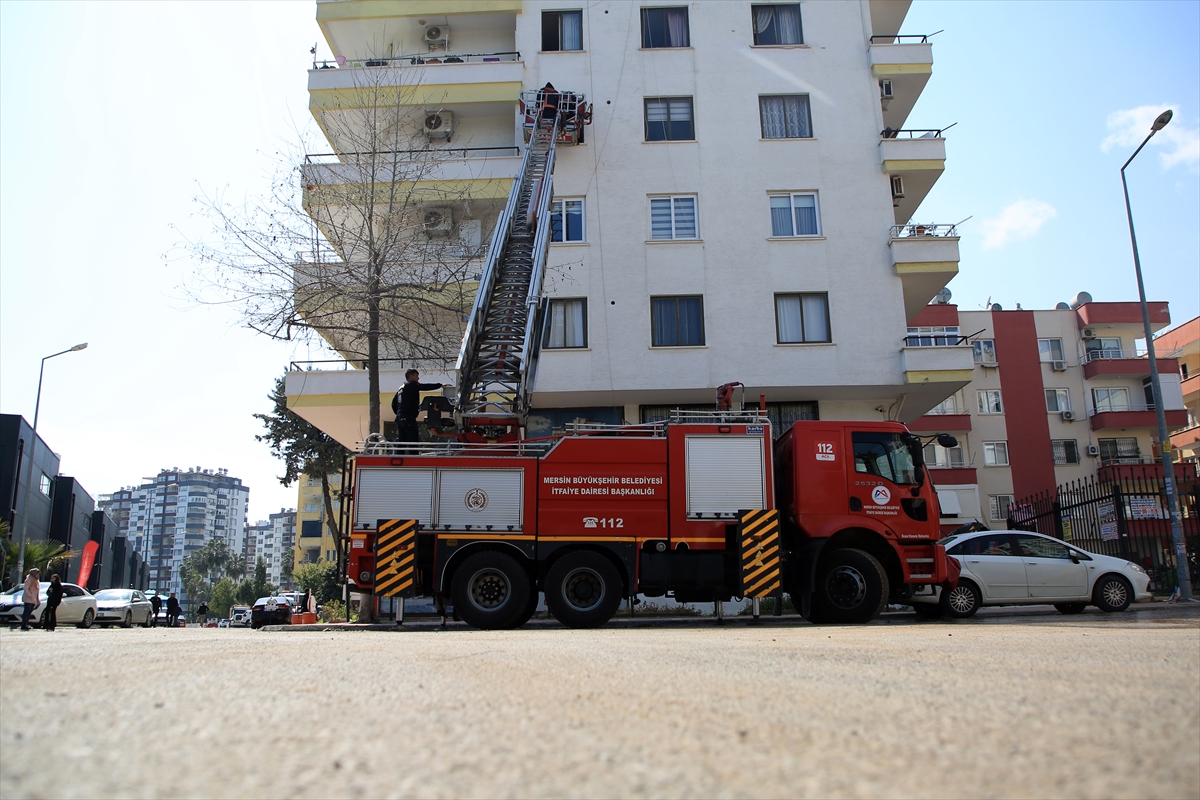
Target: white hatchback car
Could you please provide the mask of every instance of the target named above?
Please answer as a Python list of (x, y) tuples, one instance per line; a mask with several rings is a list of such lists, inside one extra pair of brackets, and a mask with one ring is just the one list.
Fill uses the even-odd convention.
[(965, 618), (974, 615), (981, 606), (1028, 604), (1051, 604), (1063, 614), (1078, 614), (1090, 603), (1107, 612), (1124, 611), (1133, 602), (1150, 600), (1149, 578), (1141, 567), (1124, 559), (1089, 553), (1060, 540), (1034, 533), (1004, 530), (965, 533), (942, 539), (947, 554), (956, 558), (961, 568), (961, 578), (956, 588), (946, 592), (937, 587), (930, 595), (912, 597), (912, 603), (919, 616), (930, 618), (942, 617)]

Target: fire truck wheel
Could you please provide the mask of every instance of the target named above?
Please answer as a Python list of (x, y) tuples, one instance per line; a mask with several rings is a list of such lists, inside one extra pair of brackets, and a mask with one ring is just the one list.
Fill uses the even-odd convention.
[(548, 572), (545, 589), (547, 607), (552, 615), (565, 625), (575, 628), (593, 628), (603, 624), (611, 618), (618, 608), (622, 598), (622, 588), (619, 574), (610, 561), (602, 555), (587, 551), (579, 551), (565, 556), (555, 563)]
[(539, 598), (539, 594), (536, 590), (531, 590), (529, 600), (513, 627), (517, 628), (521, 627), (531, 619), (537, 608)]
[(455, 574), (452, 590), (455, 610), (465, 623), (481, 629), (509, 629), (517, 626), (527, 605), (531, 589), (528, 574), (516, 560), (504, 553), (485, 551), (471, 556), (460, 566)]
[(814, 592), (812, 622), (855, 624), (868, 622), (878, 616), (886, 605), (889, 594), (888, 578), (884, 569), (878, 560), (867, 552), (853, 548), (841, 548), (824, 555), (818, 568), (817, 588)]

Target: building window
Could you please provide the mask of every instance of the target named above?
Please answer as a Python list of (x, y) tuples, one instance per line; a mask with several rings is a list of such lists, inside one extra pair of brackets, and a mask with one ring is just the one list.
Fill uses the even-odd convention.
[(820, 231), (817, 198), (815, 194), (770, 195), (770, 205), (772, 225), (772, 237), (787, 237), (820, 236)]
[(582, 11), (542, 11), (542, 51), (548, 52), (559, 51), (578, 51), (582, 49)]
[(692, 196), (650, 198), (650, 220), (651, 240), (698, 239), (696, 197)]
[(645, 141), (673, 141), (694, 140), (693, 107), (692, 98), (688, 97), (678, 98), (645, 98)]
[(1006, 521), (1010, 514), (1010, 509), (1014, 501), (1013, 495), (989, 495), (989, 507), (990, 519), (993, 521)]
[(1040, 362), (1064, 361), (1063, 352), (1062, 340), (1058, 338), (1050, 339), (1038, 339), (1039, 353)]
[(1096, 413), (1130, 411), (1128, 388), (1096, 388), (1092, 390), (1094, 406)]
[(39, 484), (39, 489), (41, 493), (50, 497), (52, 481), (51, 477), (43, 472), (40, 477)]
[(956, 394), (944, 400), (940, 403), (932, 408), (927, 414), (932, 415), (955, 415), (968, 413), (965, 409), (965, 401), (960, 401), (958, 392)]
[(753, 5), (754, 45), (794, 45), (803, 43), (803, 38), (799, 4), (779, 4), (775, 5)]
[(762, 138), (768, 139), (812, 138), (812, 130), (808, 95), (785, 95), (783, 96), (760, 96), (760, 115)]
[(1136, 437), (1124, 437), (1126, 438), (1103, 439), (1098, 440), (1101, 462), (1122, 461), (1131, 461), (1135, 463), (1140, 462), (1140, 451)]
[(1003, 408), (1000, 390), (983, 390), (977, 392), (978, 400), (978, 408), (980, 414), (999, 414), (1003, 413)]
[(965, 466), (964, 450), (959, 446), (952, 448), (945, 448), (935, 443), (930, 443), (924, 447), (924, 463), (931, 467), (948, 468)]
[(782, 343), (831, 342), (828, 308), (828, 298), (826, 293), (813, 293), (809, 294), (776, 294), (775, 304), (777, 327), (777, 342)]
[(957, 344), (960, 338), (960, 330), (958, 326), (919, 326), (907, 328), (906, 346), (913, 347), (952, 346)]
[(551, 207), (551, 242), (585, 242), (584, 223), (584, 199), (561, 199), (553, 201)]
[(1080, 464), (1079, 452), (1076, 440), (1051, 440), (1054, 463), (1056, 465), (1061, 465)]
[(984, 456), (984, 462), (986, 466), (1009, 466), (1009, 461), (1006, 441), (998, 441), (996, 442), (983, 442)]
[(642, 36), (642, 47), (647, 49), (656, 48), (690, 47), (688, 12), (687, 7), (673, 7), (671, 8), (641, 8)]
[(980, 339), (973, 342), (974, 356), (974, 362), (980, 364), (996, 364), (996, 357), (994, 340), (988, 339)]
[(1086, 342), (1085, 349), (1088, 361), (1099, 359), (1118, 359), (1122, 357), (1121, 342), (1119, 338), (1098, 338)]
[(1046, 389), (1045, 394), (1047, 411), (1051, 413), (1061, 412), (1070, 410), (1069, 392), (1067, 389)]
[(550, 301), (549, 316), (544, 346), (551, 349), (587, 348), (586, 323), (586, 298), (576, 299), (555, 299)]
[(705, 345), (703, 319), (703, 302), (700, 296), (688, 297), (651, 297), (652, 329), (652, 347), (680, 346), (700, 346)]

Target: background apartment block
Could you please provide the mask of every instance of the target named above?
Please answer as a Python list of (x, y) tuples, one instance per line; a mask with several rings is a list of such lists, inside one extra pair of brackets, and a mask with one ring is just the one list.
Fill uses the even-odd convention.
[[(322, 560), (331, 562), (336, 561), (336, 545), (325, 508), (321, 478), (306, 475), (301, 478), (299, 485), (296, 518), (297, 540), (294, 565)], [(333, 475), (328, 478), (331, 487), (333, 511), (335, 515), (340, 513), (341, 503), (339, 495), (341, 487), (341, 475)]]
[(1178, 358), (1181, 387), (1187, 418), (1183, 426), (1172, 428), (1171, 439), (1175, 460), (1200, 464), (1200, 317), (1196, 317), (1183, 324), (1156, 337), (1155, 342), (1156, 354), (1174, 355)]
[[(938, 130), (910, 130), (908, 116), (932, 72), (932, 46), (924, 36), (897, 36), (909, 5), (906, 0), (810, 3), (579, 4), (510, 0), (389, 3), (341, 0), (317, 3), (317, 18), (334, 58), (309, 72), (310, 109), (325, 131), (362, 97), (362, 85), (417, 86), (411, 101), (430, 129), (423, 143), (452, 153), (438, 176), (448, 199), (428, 201), (438, 212), (433, 236), (461, 239), (465, 253), (488, 240), (520, 163), (519, 95), (545, 85), (585, 94), (594, 114), (579, 146), (557, 148), (552, 240), (545, 283), (551, 301), (527, 433), (538, 435), (572, 419), (639, 422), (663, 416), (670, 407), (711, 406), (714, 387), (734, 379), (746, 384), (748, 401), (764, 392), (777, 419), (916, 419), (971, 379), (969, 353), (907, 347), (904, 329), (958, 270), (958, 236), (953, 226), (907, 224), (945, 167), (945, 141)], [(367, 431), (366, 375), (353, 370), (291, 372), (287, 380), (288, 406), (351, 448)], [(307, 187), (348, 180), (345, 166), (335, 160), (305, 166)], [(403, 363), (382, 376), (382, 407), (402, 381)], [(450, 357), (440, 365), (423, 365), (423, 380), (452, 380)]]
[(229, 475), (226, 469), (163, 469), (154, 478), (144, 478), (142, 485), (128, 487), (101, 498), (101, 507), (110, 512), (121, 533), (142, 556), (149, 570), (148, 588), (184, 595), (178, 572), (182, 560), (214, 538), (222, 538), (233, 553), (243, 554), (246, 550), (246, 518), (249, 490), (240, 479)]
[[(975, 518), (994, 528), (1006, 524), (1012, 503), (1067, 483), (1097, 476), (1102, 482), (1119, 466), (1144, 465), (1153, 473), (1158, 456), (1157, 423), (1149, 385), (1149, 361), (1134, 344), (1145, 337), (1139, 303), (1099, 303), (1084, 293), (1052, 310), (965, 311), (950, 303), (928, 305), (909, 329), (909, 346), (936, 349), (969, 348), (974, 362), (972, 381), (909, 426), (917, 433), (948, 432), (958, 438), (959, 446), (949, 450), (930, 443), (925, 455), (941, 501), (944, 524), (948, 529)], [(1168, 427), (1180, 427), (1187, 421), (1180, 379), (1180, 364), (1175, 352), (1156, 346)], [(1165, 328), (1170, 322), (1167, 302), (1149, 303), (1153, 330)]]
[[(250, 564), (251, 574), (259, 556), (263, 558), (267, 573), (267, 581), (284, 589), (290, 588), (290, 568), (295, 559), (297, 516), (295, 509), (282, 509), (277, 513), (269, 515), (269, 519), (265, 524), (261, 522), (255, 526), (256, 541), (255, 552), (255, 560)], [(285, 573), (284, 566), (285, 561), (289, 566)]]

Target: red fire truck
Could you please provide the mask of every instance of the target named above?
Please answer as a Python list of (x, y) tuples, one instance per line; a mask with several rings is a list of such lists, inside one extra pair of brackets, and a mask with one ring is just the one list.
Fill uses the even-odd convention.
[(730, 383), (720, 388), (713, 412), (676, 412), (667, 421), (638, 425), (576, 427), (546, 439), (522, 439), (546, 313), (541, 284), (548, 241), (555, 146), (580, 142), (591, 109), (582, 94), (556, 91), (550, 84), (521, 96), (528, 144), (508, 202), (498, 219), (459, 356), (455, 433), (444, 435), (437, 420), (429, 425), (437, 441), (393, 443), (372, 436), (355, 460), (349, 507), (351, 530), (347, 577), (354, 590), (383, 597), (430, 596), (468, 623), (481, 628), (512, 628), (526, 623), (544, 592), (547, 608), (559, 621), (577, 628), (604, 624), (625, 597), (670, 595), (680, 602), (775, 597), (778, 608), (786, 590), (809, 620), (860, 623), (874, 618), (887, 603), (957, 581), (957, 567), (940, 546), (936, 495), (921, 463), (921, 441), (896, 422), (797, 422), (775, 441), (764, 401), (748, 412), (733, 408)]

